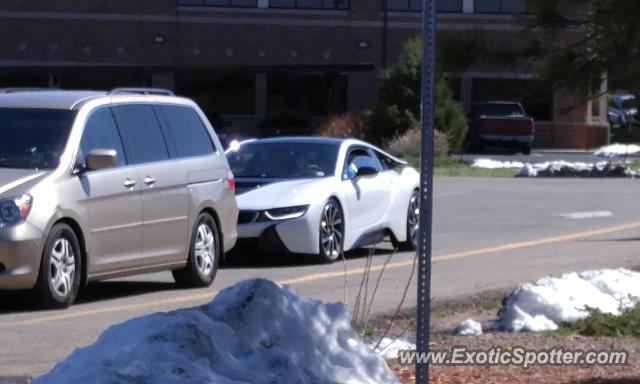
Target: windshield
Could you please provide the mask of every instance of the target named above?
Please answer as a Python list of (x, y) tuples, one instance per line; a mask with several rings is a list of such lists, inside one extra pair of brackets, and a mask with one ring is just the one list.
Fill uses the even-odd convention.
[(334, 175), (339, 146), (331, 144), (282, 142), (276, 143), (265, 143), (257, 142), (244, 144), (236, 151), (231, 151), (226, 154), (232, 171), (237, 178), (278, 178), (284, 179), (307, 178), (319, 178)]
[(635, 98), (631, 98), (627, 99), (624, 99), (622, 102), (622, 107), (625, 109), (629, 109), (638, 107), (637, 106), (637, 104)]
[(0, 167), (5, 168), (43, 169), (54, 169), (59, 165), (60, 157), (64, 150), (75, 115), (75, 111), (68, 110), (0, 108)]
[(482, 104), (480, 107), (479, 112), (481, 116), (502, 117), (521, 117), (526, 116), (522, 108), (519, 104), (513, 103), (492, 103), (490, 104)]

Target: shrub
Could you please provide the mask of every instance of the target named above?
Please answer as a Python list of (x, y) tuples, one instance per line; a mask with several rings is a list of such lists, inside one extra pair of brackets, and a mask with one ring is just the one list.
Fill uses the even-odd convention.
[[(415, 157), (420, 155), (421, 145), (421, 130), (414, 128), (407, 131), (403, 134), (397, 136), (387, 143), (387, 149), (390, 153), (400, 157)], [(436, 129), (435, 134), (435, 156), (446, 156), (448, 153), (448, 138), (446, 134)]]
[[(420, 118), (421, 82), (421, 67), (422, 45), (420, 39), (412, 39), (405, 44), (400, 62), (394, 67), (382, 72), (380, 79), (380, 102), (373, 112), (367, 123), (371, 140), (378, 143), (403, 134), (407, 131), (417, 127)], [(465, 115), (461, 104), (453, 99), (453, 95), (442, 73), (438, 71), (436, 76), (435, 105), (435, 126), (445, 133), (448, 140), (449, 150), (455, 150), (460, 149), (468, 128)]]
[(350, 137), (364, 139), (365, 137), (365, 130), (363, 120), (359, 115), (352, 113), (345, 113), (329, 116), (315, 131), (315, 133), (322, 136), (335, 137)]
[(640, 305), (637, 306), (624, 312), (619, 316), (604, 313), (598, 310), (593, 310), (587, 318), (580, 320), (573, 324), (563, 324), (562, 329), (566, 331), (571, 331), (586, 336), (617, 337), (623, 336), (640, 337)]

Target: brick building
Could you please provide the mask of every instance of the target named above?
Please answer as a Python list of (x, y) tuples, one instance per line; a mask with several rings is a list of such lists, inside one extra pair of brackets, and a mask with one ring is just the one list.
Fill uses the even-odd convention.
[[(420, 0), (138, 0), (134, 1), (98, 0), (72, 1), (68, 0), (6, 0), (0, 3), (0, 34), (0, 86), (41, 86), (106, 89), (118, 86), (153, 86), (170, 88), (195, 99), (211, 114), (220, 113), (240, 129), (251, 129), (269, 112), (298, 111), (318, 116), (349, 110), (367, 110), (377, 103), (377, 76), (383, 67), (395, 63), (405, 40), (421, 33)], [(510, 44), (510, 37), (525, 26), (525, 0), (439, 0), (439, 37), (449, 34), (484, 35), (497, 44)], [(539, 146), (589, 147), (606, 137), (606, 129), (591, 125), (590, 104), (571, 92), (549, 92), (526, 105), (539, 120), (550, 122), (540, 124)], [(457, 95), (468, 110), (473, 102), (491, 99), (522, 98), (530, 82), (534, 82), (540, 63), (521, 62), (507, 65), (472, 63), (463, 69), (444, 68)]]

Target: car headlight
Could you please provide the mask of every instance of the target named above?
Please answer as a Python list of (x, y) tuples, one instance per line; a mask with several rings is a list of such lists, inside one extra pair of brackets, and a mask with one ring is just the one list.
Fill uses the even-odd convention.
[(270, 220), (286, 220), (298, 218), (304, 215), (308, 209), (309, 205), (305, 205), (303, 206), (296, 206), (272, 209), (264, 211), (264, 215)]
[(26, 219), (32, 207), (33, 198), (28, 194), (24, 194), (13, 198), (4, 199), (0, 200), (0, 223), (5, 224), (15, 224)]

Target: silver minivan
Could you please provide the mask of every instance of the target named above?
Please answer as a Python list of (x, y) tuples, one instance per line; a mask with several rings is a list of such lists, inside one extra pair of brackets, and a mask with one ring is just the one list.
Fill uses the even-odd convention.
[(106, 92), (84, 91), (0, 91), (0, 290), (32, 289), (47, 307), (65, 307), (74, 302), (80, 288), (90, 281), (170, 269), (177, 283), (187, 286), (208, 286), (214, 280), (220, 258), (236, 243), (238, 211), (234, 195), (235, 183), (220, 142), (204, 114), (193, 101), (175, 96), (169, 91), (133, 88)]

